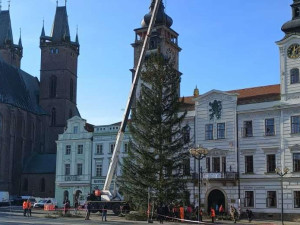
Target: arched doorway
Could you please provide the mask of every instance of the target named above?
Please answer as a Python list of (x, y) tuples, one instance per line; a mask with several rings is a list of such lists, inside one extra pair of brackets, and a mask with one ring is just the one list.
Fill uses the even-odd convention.
[(210, 209), (212, 206), (215, 210), (217, 204), (219, 208), (221, 204), (222, 205), (224, 209), (225, 210), (226, 210), (225, 207), (226, 207), (225, 202), (225, 197), (222, 191), (218, 190), (219, 189), (215, 189), (213, 190), (212, 190), (208, 196), (208, 202), (207, 200), (208, 206), (207, 210), (210, 214)]
[(66, 191), (64, 191), (63, 197), (64, 195), (63, 200), (63, 204), (67, 201), (69, 201), (69, 193), (66, 189)]
[(78, 190), (74, 193), (73, 200), (74, 207), (75, 205), (76, 201), (78, 205), (80, 200), (80, 194), (81, 196), (82, 192), (81, 190)]

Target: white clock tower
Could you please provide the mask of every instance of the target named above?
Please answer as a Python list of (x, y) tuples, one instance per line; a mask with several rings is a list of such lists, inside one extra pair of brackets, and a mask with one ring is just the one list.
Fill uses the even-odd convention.
[(281, 29), (285, 33), (285, 37), (281, 40), (277, 42), (280, 50), (280, 65), (281, 87), (281, 101), (295, 101), (300, 102), (300, 79), (299, 75), (300, 65), (300, 0), (293, 0), (293, 4), (291, 5), (292, 9), (292, 19), (284, 24)]

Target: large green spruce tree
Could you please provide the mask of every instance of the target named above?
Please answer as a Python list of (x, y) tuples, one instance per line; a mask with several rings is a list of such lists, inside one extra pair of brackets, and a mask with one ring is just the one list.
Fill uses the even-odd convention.
[(122, 167), (122, 175), (120, 188), (126, 198), (131, 200), (137, 209), (145, 210), (147, 206), (148, 188), (154, 193), (157, 203), (169, 203), (175, 201), (183, 201), (186, 195), (186, 180), (183, 175), (184, 165), (189, 156), (188, 151), (184, 149), (184, 142), (182, 132), (182, 122), (187, 112), (180, 112), (179, 90), (180, 80), (180, 73), (174, 68), (172, 63), (161, 55), (153, 54), (145, 61), (143, 71), (141, 74), (141, 90), (139, 98), (136, 101), (136, 106), (132, 111), (132, 116), (129, 128), (132, 139), (128, 156), (124, 160)]

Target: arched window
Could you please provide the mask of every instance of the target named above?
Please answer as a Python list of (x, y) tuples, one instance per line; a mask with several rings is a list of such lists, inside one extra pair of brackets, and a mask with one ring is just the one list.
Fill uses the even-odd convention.
[(64, 198), (63, 203), (64, 203), (69, 200), (69, 192), (68, 191), (64, 191), (64, 192), (63, 196), (64, 194), (63, 200)]
[(56, 97), (56, 93), (57, 81), (57, 77), (55, 76), (51, 76), (50, 81), (50, 97), (52, 98)]
[(51, 117), (51, 124), (52, 126), (56, 125), (56, 109), (54, 108), (52, 108)]
[(40, 181), (40, 192), (45, 192), (45, 180), (43, 177)]
[(22, 191), (27, 192), (28, 190), (28, 179), (26, 178), (24, 178), (22, 186)]
[(73, 113), (71, 109), (69, 112), (69, 118), (72, 118), (73, 117)]
[(1, 113), (0, 115), (0, 136), (2, 135), (3, 125), (3, 121)]
[(299, 70), (298, 68), (294, 68), (290, 70), (290, 82), (291, 84), (298, 83), (299, 83)]
[(74, 93), (73, 80), (72, 78), (70, 81), (70, 100), (73, 101), (74, 94), (72, 93)]

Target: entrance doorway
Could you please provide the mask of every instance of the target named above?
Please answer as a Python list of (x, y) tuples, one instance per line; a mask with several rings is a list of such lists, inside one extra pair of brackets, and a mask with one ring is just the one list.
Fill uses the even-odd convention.
[[(216, 190), (212, 190), (208, 196), (208, 205), (207, 212), (210, 213), (210, 211), (211, 207), (215, 209), (216, 211), (216, 209), (217, 204), (219, 209), (220, 205), (222, 205), (224, 209), (225, 213), (226, 212), (225, 197), (223, 193), (219, 190), (215, 189)], [(217, 210), (216, 213), (218, 213)]]

